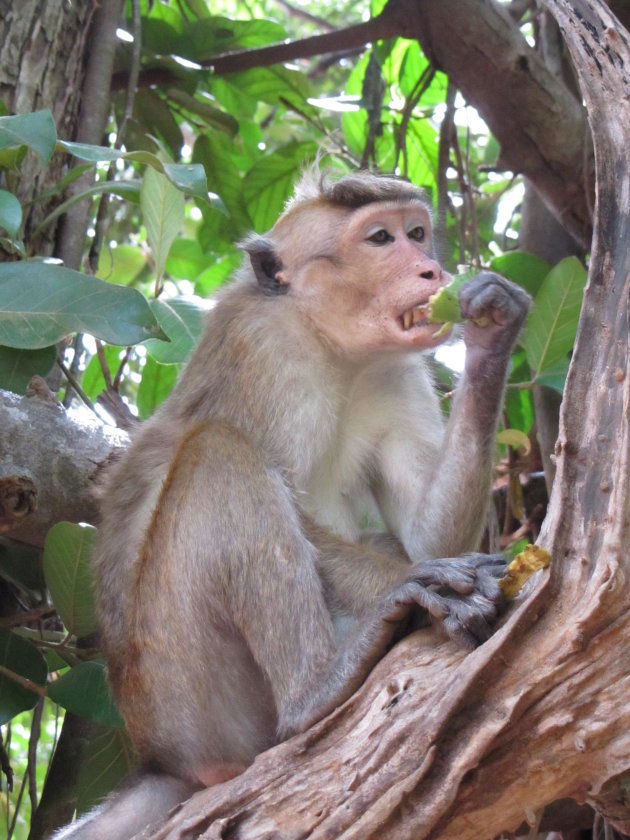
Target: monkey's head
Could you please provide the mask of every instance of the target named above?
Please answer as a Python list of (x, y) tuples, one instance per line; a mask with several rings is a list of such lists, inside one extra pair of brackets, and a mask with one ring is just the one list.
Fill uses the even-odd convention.
[(439, 327), (427, 322), (425, 308), (430, 296), (452, 279), (434, 258), (431, 219), (420, 190), (408, 182), (359, 172), (334, 181), (309, 174), (298, 184), (293, 198), (272, 230), (265, 237), (253, 236), (243, 243), (259, 285), (266, 294), (283, 296), (283, 305), (293, 306), (321, 336), (344, 352), (353, 355), (400, 349), (421, 349), (435, 346), (445, 339), (445, 335), (434, 337)]

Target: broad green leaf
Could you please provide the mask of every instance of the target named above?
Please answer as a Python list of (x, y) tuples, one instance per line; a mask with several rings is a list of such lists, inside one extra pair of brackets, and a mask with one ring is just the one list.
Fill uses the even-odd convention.
[(535, 376), (554, 367), (567, 356), (574, 343), (587, 275), (584, 268), (576, 257), (568, 257), (556, 265), (546, 277), (535, 299), (534, 306), (528, 320), (524, 344), (528, 362)]
[(37, 236), (41, 231), (45, 227), (57, 218), (65, 213), (73, 206), (83, 201), (89, 197), (105, 193), (109, 193), (118, 195), (132, 201), (138, 201), (140, 183), (134, 179), (124, 181), (117, 180), (111, 181), (107, 180), (98, 182), (86, 190), (80, 192), (56, 207), (40, 224), (33, 233), (33, 236)]
[(138, 416), (142, 421), (152, 415), (160, 404), (169, 396), (176, 382), (180, 366), (173, 364), (160, 364), (149, 355), (147, 355), (143, 369), (141, 382), (138, 388), (137, 400)]
[(551, 265), (544, 260), (530, 253), (519, 251), (513, 251), (494, 258), (491, 263), (491, 269), (519, 285), (535, 297), (551, 269)]
[(200, 337), (203, 329), (204, 318), (207, 307), (204, 302), (191, 298), (183, 298), (159, 299), (151, 300), (150, 305), (153, 313), (164, 333), (170, 338), (170, 343), (152, 340), (146, 342), (145, 346), (154, 359), (163, 364), (181, 363), (187, 360)]
[(55, 364), (56, 354), (55, 346), (51, 346), (35, 350), (26, 350), (0, 346), (0, 388), (20, 394), (24, 394), (31, 379), (35, 375), (46, 376)]
[(143, 180), (140, 197), (140, 202), (147, 233), (147, 238), (150, 245), (155, 263), (155, 274), (159, 280), (164, 274), (166, 260), (171, 244), (183, 226), (185, 215), (185, 202), (183, 194), (163, 175), (151, 168), (147, 168)]
[(107, 685), (104, 664), (96, 661), (91, 661), (78, 664), (49, 684), (48, 695), (56, 703), (71, 712), (105, 726), (122, 729), (124, 724), (112, 699)]
[(6, 231), (12, 239), (16, 239), (22, 220), (22, 209), (19, 201), (13, 194), (5, 190), (0, 190), (0, 227)]
[(206, 175), (202, 165), (198, 164), (179, 164), (165, 163), (163, 166), (164, 173), (171, 183), (181, 190), (189, 194), (208, 201), (208, 187), (206, 179)]
[(234, 20), (224, 17), (216, 16), (189, 24), (180, 42), (180, 52), (187, 58), (200, 61), (221, 53), (237, 49), (248, 49), (283, 41), (286, 37), (286, 31), (280, 24), (260, 18), (249, 20)]
[[(42, 687), (46, 684), (47, 666), (41, 654), (32, 644), (16, 634), (0, 627), (0, 666)], [(38, 694), (24, 687), (0, 672), (0, 725), (4, 725), (17, 714), (33, 707), (39, 698)]]
[(557, 363), (548, 368), (536, 377), (536, 383), (551, 388), (561, 394), (563, 394), (569, 367), (569, 358), (563, 358)]
[(65, 522), (58, 522), (47, 533), (44, 547), (43, 566), (46, 582), (55, 606), (67, 629), (79, 638), (94, 632), (97, 628), (94, 612), (93, 581), (90, 564), (96, 532), (95, 527)]
[(77, 812), (83, 813), (91, 808), (116, 787), (130, 772), (138, 762), (128, 735), (119, 729), (109, 728), (98, 733), (88, 744), (86, 757), (82, 765), (78, 781), (78, 791)]
[(162, 335), (146, 300), (137, 290), (114, 285), (60, 266), (41, 262), (0, 263), (0, 344), (23, 349), (38, 349), (55, 343), (65, 336), (74, 332), (86, 332), (111, 344), (130, 345)]
[(292, 143), (263, 158), (249, 170), (244, 179), (244, 192), (250, 217), (257, 232), (265, 232), (275, 223), (291, 193), (294, 184), (301, 170), (316, 154), (316, 147), (314, 143)]
[(91, 162), (111, 162), (120, 158), (124, 155), (121, 151), (98, 145), (73, 142), (62, 140), (57, 140), (57, 149), (68, 152), (78, 159)]
[(43, 165), (49, 161), (55, 149), (57, 138), (56, 129), (51, 112), (47, 109), (23, 115), (9, 116), (0, 117), (0, 149), (8, 148), (25, 145), (32, 149), (38, 156)]

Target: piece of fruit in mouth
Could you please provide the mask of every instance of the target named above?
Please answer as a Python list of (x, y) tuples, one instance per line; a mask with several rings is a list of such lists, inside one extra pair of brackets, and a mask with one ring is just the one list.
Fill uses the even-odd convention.
[(414, 325), (422, 322), (426, 323), (428, 318), (428, 304), (419, 305), (419, 304), (405, 311), (402, 316), (402, 324), (405, 331), (410, 329)]

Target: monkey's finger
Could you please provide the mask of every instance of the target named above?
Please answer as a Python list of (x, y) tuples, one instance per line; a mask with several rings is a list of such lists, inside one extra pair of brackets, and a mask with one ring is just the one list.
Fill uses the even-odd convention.
[(452, 637), (460, 639), (461, 635), (456, 628), (459, 627), (466, 636), (474, 640), (475, 645), (482, 643), (492, 636), (492, 629), (485, 616), (479, 611), (468, 603), (460, 603), (457, 608), (445, 619), (444, 624), (450, 636), (454, 630), (458, 635)]
[(415, 606), (425, 609), (430, 615), (437, 619), (442, 620), (450, 613), (445, 599), (439, 593), (423, 586), (415, 580), (408, 580), (396, 589), (390, 597), (392, 606), (387, 609), (385, 619), (390, 620), (400, 620), (409, 614), (409, 608)]
[(505, 601), (505, 597), (502, 589), (499, 583), (503, 576), (501, 575), (494, 575), (490, 576), (482, 573), (478, 576), (477, 581), (476, 590), (484, 597), (496, 605), (502, 605)]
[(486, 571), (492, 570), (491, 573), (494, 574), (496, 569), (500, 576), (504, 576), (507, 563), (507, 558), (502, 554), (494, 554), (472, 553), (465, 556), (472, 564), (476, 569)]
[(424, 586), (446, 586), (459, 593), (468, 594), (474, 591), (477, 574), (477, 570), (463, 558), (454, 558), (441, 560), (427, 561), (417, 564), (414, 569), (412, 578)]

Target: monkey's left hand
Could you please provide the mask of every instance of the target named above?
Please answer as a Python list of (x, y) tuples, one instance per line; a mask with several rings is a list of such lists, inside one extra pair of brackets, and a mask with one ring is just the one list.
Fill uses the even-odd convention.
[(482, 272), (469, 282), (463, 285), (459, 294), (459, 301), (462, 315), (465, 320), (464, 337), (471, 363), (477, 361), (480, 354), (507, 357), (526, 318), (531, 304), (531, 298), (522, 288), (494, 273)]
[(425, 586), (436, 586), (441, 602), (445, 608), (442, 621), (449, 636), (462, 642), (468, 647), (474, 647), (488, 639), (493, 632), (491, 627), (507, 601), (498, 583), (506, 574), (506, 558), (499, 554), (490, 555), (478, 553), (471, 553), (461, 557), (422, 561), (414, 564), (410, 578)]

